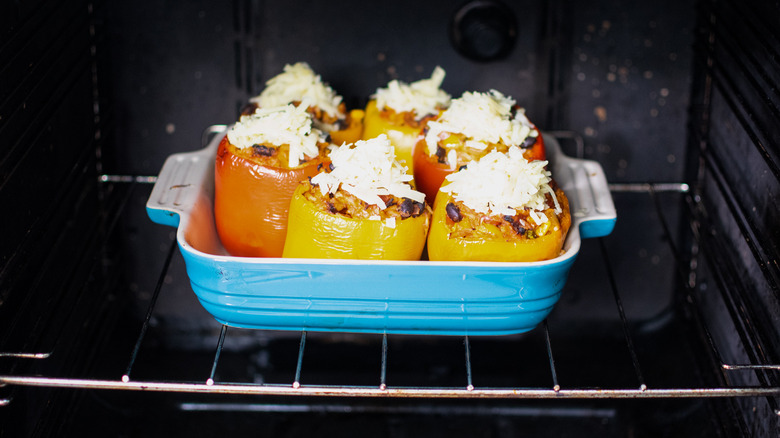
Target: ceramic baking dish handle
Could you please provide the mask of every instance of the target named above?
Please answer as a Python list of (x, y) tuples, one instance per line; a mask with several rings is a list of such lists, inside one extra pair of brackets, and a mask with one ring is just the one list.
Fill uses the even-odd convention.
[(568, 177), (566, 183), (562, 188), (568, 194), (571, 201), (571, 211), (573, 226), (579, 228), (581, 238), (589, 238), (602, 237), (610, 234), (615, 226), (616, 218), (616, 212), (604, 171), (598, 162), (580, 159), (567, 159), (558, 166), (557, 172), (568, 172)]
[(198, 151), (174, 154), (168, 157), (160, 172), (146, 206), (148, 215), (153, 222), (164, 225), (178, 227), (183, 216), (189, 215), (199, 197), (203, 195), (203, 187), (213, 187), (209, 180), (214, 178), (214, 160), (217, 147), (223, 135), (217, 135), (211, 141), (207, 147)]

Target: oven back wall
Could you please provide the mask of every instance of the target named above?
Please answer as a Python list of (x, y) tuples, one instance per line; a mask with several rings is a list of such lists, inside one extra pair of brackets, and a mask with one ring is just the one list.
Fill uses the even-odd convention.
[(230, 2), (191, 1), (147, 6), (128, 1), (110, 2), (100, 10), (110, 60), (100, 73), (109, 83), (115, 104), (119, 171), (134, 174), (156, 174), (168, 153), (200, 148), (200, 132), (209, 125), (233, 123), (242, 104), (262, 91), (265, 81), (282, 71), (285, 64), (306, 60), (353, 107), (361, 107), (375, 90), (393, 79), (412, 81), (429, 76), (436, 64), (448, 71), (443, 87), (456, 97), (465, 91), (485, 91), (494, 88), (516, 99), (543, 130), (572, 129), (585, 136), (585, 154), (606, 163), (609, 181), (676, 181), (681, 179), (690, 76), (694, 18), (692, 0), (655, 2), (628, 9), (616, 1), (565, 2), (528, 0), (505, 2), (518, 26), (512, 47), (505, 57), (481, 62), (462, 56), (450, 38), (456, 13), (471, 2), (397, 0), (388, 4), (350, 0), (333, 5), (326, 2), (237, 0)]

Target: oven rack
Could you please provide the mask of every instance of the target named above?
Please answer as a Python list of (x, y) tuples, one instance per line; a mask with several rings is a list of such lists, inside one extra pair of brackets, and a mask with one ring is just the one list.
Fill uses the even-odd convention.
[[(780, 416), (778, 373), (780, 364), (764, 363), (762, 354), (750, 354), (751, 363), (732, 363), (724, 360), (700, 311), (695, 290), (695, 280), (691, 280), (682, 256), (674, 245), (670, 226), (664, 214), (659, 194), (668, 192), (682, 194), (693, 216), (698, 202), (685, 183), (642, 183), (638, 184), (610, 184), (610, 191), (631, 196), (649, 196), (675, 259), (679, 277), (685, 289), (684, 300), (717, 369), (718, 384), (656, 387), (648, 383), (634, 344), (634, 338), (610, 261), (610, 256), (603, 238), (597, 240), (607, 271), (612, 296), (619, 316), (623, 342), (629, 354), (636, 384), (631, 387), (569, 387), (560, 383), (556, 364), (555, 343), (546, 319), (536, 330), (542, 330), (551, 385), (540, 387), (484, 387), (474, 384), (472, 377), (472, 342), (468, 335), (463, 337), (463, 357), (466, 372), (459, 386), (395, 386), (387, 383), (388, 355), (388, 339), (395, 335), (381, 335), (381, 360), (375, 385), (322, 385), (305, 383), (302, 378), (305, 370), (303, 366), (308, 332), (301, 331), (293, 380), (286, 383), (250, 383), (219, 380), (217, 370), (227, 337), (232, 330), (241, 330), (222, 325), (214, 352), (210, 373), (198, 381), (160, 380), (135, 380), (132, 376), (137, 357), (147, 335), (158, 298), (163, 291), (166, 277), (177, 248), (175, 237), (171, 241), (152, 296), (125, 369), (116, 379), (83, 378), (31, 375), (0, 375), (0, 387), (36, 387), (136, 391), (277, 396), (322, 396), (388, 398), (448, 399), (634, 399), (764, 397), (774, 415)], [(103, 175), (98, 178), (102, 184), (115, 184), (133, 186), (154, 183), (156, 177), (117, 175)], [(756, 328), (742, 321), (737, 325), (741, 342), (759, 352), (763, 351)], [(0, 360), (35, 361), (52, 360), (54, 352), (0, 352)], [(742, 302), (738, 294), (725, 285), (720, 288), (730, 315), (736, 319), (743, 317)], [(752, 385), (733, 384), (730, 376), (739, 373), (753, 373), (758, 384)], [(582, 151), (580, 139), (565, 132), (557, 132), (556, 137), (575, 141), (578, 155)], [(0, 396), (0, 407), (12, 404), (12, 397)], [(701, 224), (693, 220), (694, 235)], [(218, 128), (207, 133), (212, 135)]]

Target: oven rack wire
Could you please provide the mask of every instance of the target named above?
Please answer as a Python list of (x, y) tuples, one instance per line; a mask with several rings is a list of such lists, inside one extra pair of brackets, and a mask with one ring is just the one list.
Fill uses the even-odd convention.
[[(622, 329), (622, 337), (630, 356), (636, 383), (634, 387), (613, 388), (589, 387), (568, 387), (559, 383), (553, 340), (546, 320), (536, 329), (543, 331), (551, 385), (546, 387), (482, 387), (472, 384), (471, 342), (468, 336), (463, 337), (463, 357), (466, 372), (461, 385), (440, 387), (400, 386), (389, 385), (386, 379), (388, 363), (388, 334), (382, 335), (380, 366), (375, 385), (319, 385), (302, 383), (303, 360), (306, 349), (307, 331), (301, 331), (293, 382), (284, 383), (247, 383), (218, 380), (216, 372), (230, 328), (222, 324), (209, 375), (198, 381), (152, 380), (133, 380), (132, 375), (137, 357), (148, 331), (158, 298), (164, 287), (166, 277), (177, 248), (175, 237), (170, 243), (157, 282), (126, 367), (120, 377), (114, 380), (30, 375), (0, 375), (0, 387), (35, 387), (193, 393), (283, 396), (324, 396), (389, 398), (468, 399), (635, 399), (737, 397), (765, 397), (773, 414), (780, 417), (778, 374), (780, 364), (766, 363), (764, 356), (751, 354), (751, 363), (730, 363), (724, 360), (702, 315), (694, 293), (695, 280), (688, 280), (689, 274), (683, 267), (680, 255), (671, 238), (666, 239), (676, 260), (676, 264), (687, 290), (685, 298), (720, 374), (719, 384), (714, 386), (654, 387), (647, 383), (634, 344), (634, 340), (603, 238), (597, 240), (607, 268), (607, 275)], [(611, 192), (650, 196), (665, 235), (672, 236), (658, 195), (663, 192), (681, 193), (692, 211), (696, 208), (696, 198), (685, 183), (610, 184)], [(154, 184), (155, 176), (101, 175), (98, 182), (105, 184)], [(742, 322), (736, 325), (740, 340), (759, 352), (764, 350), (752, 324)], [(39, 361), (51, 359), (53, 352), (0, 352), (0, 360)], [(745, 318), (739, 297), (727, 287), (721, 287), (729, 313), (734, 319)], [(730, 373), (753, 372), (760, 384), (749, 386), (731, 384)], [(555, 137), (574, 141), (578, 156), (582, 153), (582, 139), (567, 132), (552, 132)], [(224, 126), (215, 126), (204, 132), (203, 143), (207, 143), (209, 137), (222, 130)], [(12, 397), (0, 397), (0, 408), (12, 404)]]

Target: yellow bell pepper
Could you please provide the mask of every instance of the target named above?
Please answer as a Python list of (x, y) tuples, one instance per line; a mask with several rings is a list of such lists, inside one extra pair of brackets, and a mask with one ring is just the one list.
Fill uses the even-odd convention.
[(340, 145), (344, 143), (353, 143), (361, 139), (361, 136), (363, 132), (364, 116), (365, 114), (363, 110), (358, 109), (354, 109), (349, 112), (348, 120), (348, 126), (342, 130), (330, 131), (329, 133), (331, 137), (331, 142), (336, 145)]
[(497, 226), (485, 223), (479, 225), (479, 232), (469, 237), (451, 237), (451, 234), (466, 225), (466, 219), (456, 223), (447, 215), (447, 205), (453, 200), (450, 194), (442, 191), (438, 193), (434, 203), (432, 222), (427, 241), (429, 259), (433, 261), (486, 261), (509, 262), (528, 262), (552, 259), (560, 255), (566, 235), (571, 223), (568, 201), (562, 190), (556, 188), (555, 192), (563, 212), (557, 216), (551, 208), (544, 212), (549, 221), (540, 226), (543, 236), (529, 236), (533, 231), (521, 236), (505, 237)]
[(297, 187), (291, 199), (289, 213), (287, 239), (284, 246), (283, 257), (298, 258), (351, 259), (386, 260), (419, 260), (426, 242), (426, 237), (430, 221), (430, 211), (416, 217), (396, 218), (395, 227), (389, 227), (385, 220), (356, 219), (339, 214), (321, 210), (303, 195), (310, 186), (304, 182)]
[(415, 126), (411, 126), (404, 121), (403, 114), (393, 113), (391, 117), (382, 114), (377, 108), (376, 101), (373, 99), (368, 102), (365, 110), (365, 114), (362, 139), (366, 140), (374, 138), (383, 133), (387, 135), (395, 149), (396, 159), (403, 162), (408, 167), (407, 174), (413, 174), (413, 161), (412, 159), (414, 147), (422, 130), (421, 125)]
[[(339, 130), (328, 131), (332, 143), (338, 145), (345, 143), (353, 143), (361, 139), (363, 132), (363, 128), (365, 111), (361, 109), (354, 109), (349, 111), (345, 121), (347, 126)], [(255, 102), (244, 106), (241, 111), (241, 115), (252, 115), (259, 107)], [(309, 111), (312, 117), (321, 121), (325, 113), (316, 108), (309, 107)], [(301, 102), (290, 102), (297, 106)]]

